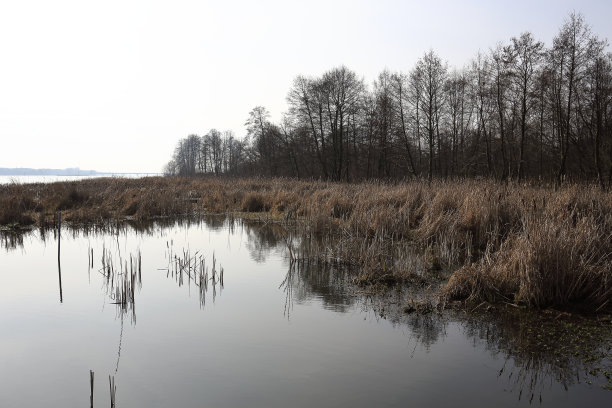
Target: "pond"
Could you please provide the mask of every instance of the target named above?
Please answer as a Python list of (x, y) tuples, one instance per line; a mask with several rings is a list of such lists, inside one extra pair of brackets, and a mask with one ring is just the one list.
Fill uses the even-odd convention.
[(0, 345), (0, 407), (49, 407), (90, 406), (90, 370), (94, 373), (93, 406), (110, 406), (109, 376), (115, 383), (115, 407), (260, 407), (485, 406), (609, 406), (612, 396), (609, 385), (610, 342), (599, 337), (587, 345), (593, 358), (569, 358), (551, 345), (553, 352), (530, 348), (540, 326), (521, 322), (529, 319), (461, 313), (418, 313), (385, 312), (411, 295), (398, 288), (377, 296), (352, 285), (349, 272), (318, 264), (291, 262), (287, 234), (270, 225), (215, 217), (194, 221), (167, 221), (144, 226), (62, 230), (59, 255), (56, 231), (35, 231), (24, 235), (4, 234), (0, 256)]

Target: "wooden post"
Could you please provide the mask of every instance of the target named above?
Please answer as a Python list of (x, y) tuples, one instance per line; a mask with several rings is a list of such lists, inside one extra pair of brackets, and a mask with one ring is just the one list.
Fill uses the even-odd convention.
[(93, 404), (94, 396), (93, 398), (94, 392), (94, 373), (91, 369), (90, 372), (90, 390), (91, 388), (90, 395), (90, 408), (93, 408), (94, 405)]
[(61, 212), (58, 212), (57, 232), (58, 234), (58, 268), (59, 284), (60, 298), (60, 302), (63, 303), (62, 283), (61, 272), (60, 254), (61, 242)]
[(111, 377), (109, 374), (109, 378), (110, 398), (110, 404), (111, 408), (115, 408), (116, 387), (115, 385), (114, 376)]

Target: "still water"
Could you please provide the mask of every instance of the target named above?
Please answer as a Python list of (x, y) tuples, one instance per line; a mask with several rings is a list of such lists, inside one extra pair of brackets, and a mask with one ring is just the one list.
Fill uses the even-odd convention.
[(0, 175), (0, 184), (9, 184), (50, 183), (64, 181), (77, 181), (103, 177), (126, 178), (138, 178), (154, 176), (160, 176), (160, 173), (103, 173), (95, 175), (19, 175)]
[[(0, 254), (0, 407), (84, 407), (90, 405), (90, 370), (94, 372), (94, 407), (110, 407), (109, 376), (115, 377), (117, 407), (267, 407), (501, 406), (611, 406), (612, 392), (601, 388), (601, 378), (595, 377), (590, 385), (581, 368), (562, 368), (503, 345), (512, 341), (498, 323), (437, 314), (388, 316), (380, 312), (379, 300), (359, 293), (344, 273), (319, 266), (297, 266), (289, 261), (285, 236), (266, 226), (214, 218), (205, 221), (99, 231), (62, 230), (60, 260), (55, 232), (34, 232), (24, 236), (5, 236)], [(128, 286), (128, 301), (121, 304), (119, 290)]]

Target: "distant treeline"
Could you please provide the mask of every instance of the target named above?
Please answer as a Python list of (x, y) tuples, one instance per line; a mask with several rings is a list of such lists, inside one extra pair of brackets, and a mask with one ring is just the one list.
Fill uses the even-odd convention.
[(165, 170), (165, 174), (192, 175), (201, 173), (303, 177), (353, 181), (372, 178), (481, 176), (502, 179), (540, 179), (561, 181), (567, 177), (577, 180), (597, 181), (602, 187), (612, 184), (612, 60), (607, 41), (594, 35), (581, 15), (572, 12), (567, 18), (548, 48), (528, 31), (497, 45), (486, 53), (478, 53), (467, 67), (450, 69), (434, 51), (426, 52), (408, 73), (383, 71), (370, 87), (354, 72), (343, 66), (335, 68), (318, 77), (297, 76), (287, 96), (288, 108), (279, 124), (271, 122), (266, 107), (256, 106), (249, 114), (246, 124), (248, 135), (243, 141), (235, 138), (232, 133), (213, 130), (203, 136), (191, 135), (181, 140)]

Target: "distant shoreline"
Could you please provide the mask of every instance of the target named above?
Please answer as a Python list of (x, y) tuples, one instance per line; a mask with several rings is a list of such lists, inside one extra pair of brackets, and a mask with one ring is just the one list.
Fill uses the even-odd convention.
[(101, 172), (94, 170), (84, 170), (77, 168), (55, 169), (49, 169), (45, 168), (41, 169), (27, 168), (0, 168), (0, 176), (100, 176), (143, 175), (160, 175), (163, 173), (151, 172)]

